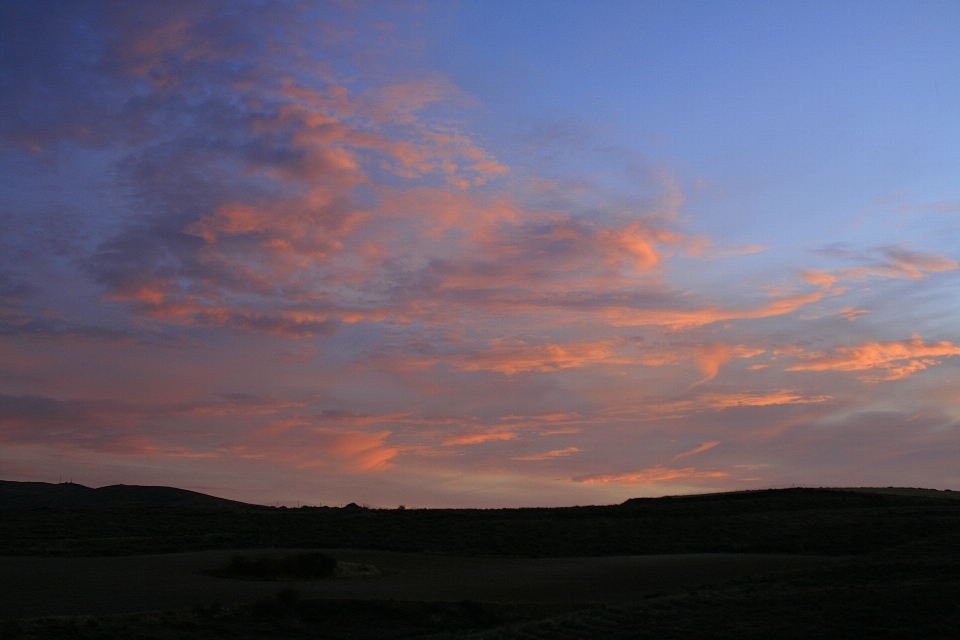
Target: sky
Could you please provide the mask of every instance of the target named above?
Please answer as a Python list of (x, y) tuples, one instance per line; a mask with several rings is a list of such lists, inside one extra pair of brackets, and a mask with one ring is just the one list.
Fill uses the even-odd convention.
[(510, 507), (616, 503), (632, 497), (798, 486), (900, 486), (960, 489), (960, 44), (960, 6), (952, 2), (607, 2), (465, 0), (458, 2), (299, 2), (295, 1), (23, 2), (0, 4), (0, 480), (175, 486), (261, 504), (366, 504), (378, 507)]

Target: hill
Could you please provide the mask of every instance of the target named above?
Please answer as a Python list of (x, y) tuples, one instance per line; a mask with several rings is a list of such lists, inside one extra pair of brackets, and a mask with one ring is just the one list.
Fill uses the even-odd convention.
[(49, 555), (100, 556), (248, 548), (347, 548), (476, 556), (529, 557), (570, 557), (688, 553), (779, 553), (840, 555), (863, 554), (960, 532), (960, 501), (957, 492), (791, 488), (676, 497), (631, 499), (621, 505), (519, 509), (370, 509), (356, 506), (288, 508), (258, 507), (167, 487), (113, 486), (100, 489), (38, 483), (2, 483), (0, 503), (6, 506), (0, 521), (0, 555)]
[(87, 507), (110, 508), (165, 507), (233, 508), (254, 506), (245, 503), (224, 499), (193, 491), (163, 486), (114, 485), (98, 488), (92, 488), (73, 483), (59, 483), (0, 481), (0, 510), (48, 508), (76, 508)]

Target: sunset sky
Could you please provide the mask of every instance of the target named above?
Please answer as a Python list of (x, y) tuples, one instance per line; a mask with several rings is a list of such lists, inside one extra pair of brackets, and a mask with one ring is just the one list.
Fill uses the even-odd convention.
[(257, 503), (493, 507), (607, 504), (633, 497), (788, 486), (913, 486), (960, 489), (960, 4), (953, 2), (440, 1), (436, 2), (117, 2), (7, 2), (0, 4), (0, 479), (170, 485)]

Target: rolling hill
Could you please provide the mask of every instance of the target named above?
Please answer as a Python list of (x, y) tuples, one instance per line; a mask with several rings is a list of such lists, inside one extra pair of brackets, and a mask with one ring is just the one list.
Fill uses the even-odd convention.
[(202, 507), (209, 508), (254, 507), (245, 503), (220, 498), (197, 492), (165, 486), (112, 485), (99, 488), (92, 488), (73, 483), (59, 483), (0, 481), (0, 510), (18, 509), (100, 507), (104, 508), (165, 506), (170, 507)]

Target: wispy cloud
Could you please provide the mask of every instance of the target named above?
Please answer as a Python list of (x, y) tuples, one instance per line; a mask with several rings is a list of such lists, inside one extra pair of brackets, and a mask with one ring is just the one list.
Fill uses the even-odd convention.
[(858, 378), (865, 382), (873, 382), (897, 380), (932, 366), (942, 365), (943, 358), (960, 355), (960, 348), (947, 341), (932, 343), (924, 343), (916, 334), (912, 339), (895, 342), (867, 342), (856, 345), (840, 345), (827, 352), (800, 353), (796, 356), (799, 362), (787, 368), (786, 371), (861, 371), (880, 370), (876, 373), (863, 375)]
[(691, 450), (681, 453), (673, 457), (674, 461), (681, 458), (693, 455), (695, 455), (713, 448), (721, 443), (718, 441), (713, 441), (709, 442), (706, 442), (699, 446)]
[(614, 474), (605, 474), (575, 478), (573, 480), (587, 484), (615, 484), (623, 486), (632, 486), (651, 485), (680, 480), (704, 480), (724, 478), (730, 475), (726, 472), (701, 470), (694, 468), (673, 469), (657, 466), (639, 471)]
[(511, 460), (524, 461), (534, 461), (547, 460), (559, 458), (564, 458), (581, 450), (576, 447), (568, 447), (568, 448), (523, 456), (512, 457)]

